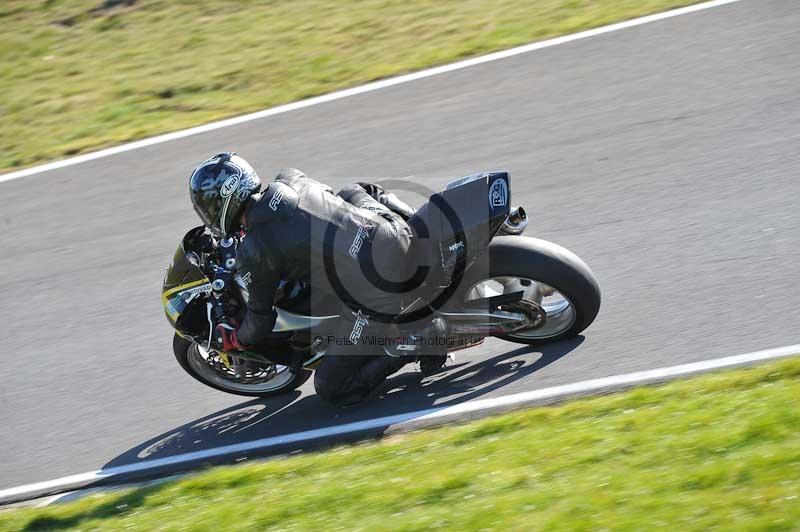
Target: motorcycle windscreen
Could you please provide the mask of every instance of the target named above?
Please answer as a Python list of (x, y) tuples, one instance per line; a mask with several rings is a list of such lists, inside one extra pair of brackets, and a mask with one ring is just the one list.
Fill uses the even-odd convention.
[(196, 228), (188, 233), (181, 242), (165, 275), (162, 287), (162, 303), (167, 319), (173, 327), (180, 332), (178, 325), (178, 321), (191, 303), (195, 302), (198, 298), (202, 299), (211, 292), (211, 283), (199, 267), (200, 260), (198, 255), (193, 251), (185, 249), (187, 240), (196, 234)]

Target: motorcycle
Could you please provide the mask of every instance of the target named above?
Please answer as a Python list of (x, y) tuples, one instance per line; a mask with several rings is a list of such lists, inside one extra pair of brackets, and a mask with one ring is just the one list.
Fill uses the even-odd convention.
[[(505, 172), (486, 172), (458, 179), (433, 196), (406, 220), (415, 234), (411, 254), (422, 274), (402, 297), (403, 311), (392, 320), (398, 342), (388, 342), (382, 348), (395, 354), (420, 354), (427, 339), (418, 332), (436, 319), (445, 326), (443, 338), (435, 338), (451, 351), (477, 346), (490, 336), (516, 343), (538, 345), (575, 337), (591, 324), (599, 312), (601, 297), (598, 283), (592, 271), (578, 256), (563, 247), (544, 240), (523, 236), (529, 220), (523, 207), (510, 207), (510, 176)], [(309, 305), (310, 288), (299, 283), (283, 282), (275, 299), (276, 322), (269, 340), (244, 352), (226, 353), (216, 348), (212, 338), (214, 324), (236, 314), (247, 301), (246, 285), (235, 282), (236, 235), (218, 239), (202, 226), (190, 230), (183, 238), (166, 273), (162, 288), (162, 301), (168, 321), (175, 330), (172, 349), (180, 366), (195, 379), (213, 388), (237, 395), (268, 397), (292, 391), (306, 382), (323, 358), (327, 348), (326, 338), (337, 324), (341, 298), (335, 294)]]

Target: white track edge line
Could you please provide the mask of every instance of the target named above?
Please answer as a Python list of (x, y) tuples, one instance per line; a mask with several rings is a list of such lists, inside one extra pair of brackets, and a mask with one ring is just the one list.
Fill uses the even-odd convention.
[(0, 490), (0, 502), (50, 493), (56, 490), (68, 490), (112, 477), (228, 455), (318, 439), (322, 438), (390, 427), (413, 421), (429, 421), (434, 419), (485, 411), (567, 396), (674, 377), (800, 354), (800, 343), (766, 350), (690, 363), (600, 378), (497, 397), (471, 401), (447, 407), (433, 408), (328, 427), (234, 444), (121, 466), (77, 474), (51, 480)]
[(518, 55), (616, 31), (737, 2), (742, 0), (712, 0), (705, 2), (633, 19), (571, 34), (532, 43), (468, 59), (378, 81), (259, 111), (129, 143), (0, 175), (0, 183), (79, 164), (114, 155), (211, 131), (305, 108), (373, 91)]

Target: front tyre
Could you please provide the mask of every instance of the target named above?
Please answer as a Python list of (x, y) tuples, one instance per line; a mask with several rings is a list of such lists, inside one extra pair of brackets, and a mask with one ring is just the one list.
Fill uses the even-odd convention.
[(216, 352), (207, 352), (198, 345), (175, 334), (173, 341), (173, 351), (178, 362), (187, 373), (200, 382), (218, 390), (237, 395), (256, 397), (271, 397), (283, 394), (299, 387), (308, 380), (313, 372), (302, 368), (296, 371), (290, 367), (273, 364), (250, 363), (236, 370), (232, 369), (229, 359), (225, 360)]
[[(516, 236), (500, 236), (493, 239), (488, 248), (489, 273), (479, 267), (467, 272), (462, 282), (464, 301), (520, 291), (524, 292), (524, 299), (532, 302), (544, 310), (545, 318), (532, 327), (516, 331), (499, 337), (511, 342), (537, 345), (575, 337), (592, 323), (599, 312), (601, 297), (598, 283), (592, 271), (577, 255), (554, 243), (535, 238)], [(513, 306), (502, 310), (521, 311)]]

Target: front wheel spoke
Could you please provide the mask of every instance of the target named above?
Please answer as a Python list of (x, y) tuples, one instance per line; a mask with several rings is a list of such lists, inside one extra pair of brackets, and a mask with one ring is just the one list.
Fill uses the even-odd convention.
[(243, 384), (256, 384), (268, 381), (277, 375), (277, 369), (275, 364), (261, 364), (224, 353), (220, 353), (215, 351), (206, 352), (200, 348), (198, 351), (202, 362), (221, 377), (228, 380)]

